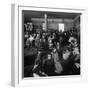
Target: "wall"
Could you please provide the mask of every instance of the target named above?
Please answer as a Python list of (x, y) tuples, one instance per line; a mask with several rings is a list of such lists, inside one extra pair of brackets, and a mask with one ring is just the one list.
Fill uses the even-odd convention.
[[(60, 18), (61, 19), (48, 19), (48, 29), (58, 30), (59, 29), (58, 26), (59, 23), (64, 23), (65, 27), (65, 30), (69, 30), (72, 26), (73, 28), (73, 19), (64, 19), (64, 20)], [(33, 24), (37, 26), (43, 25), (41, 24), (44, 23), (44, 19), (34, 18), (31, 19)]]
[(80, 24), (81, 20), (80, 21), (81, 17), (80, 18), (79, 16), (75, 18), (74, 21), (74, 25), (79, 31), (80, 28), (80, 26), (81, 22)]
[[(1, 10), (0, 15), (0, 90), (13, 90), (14, 88), (10, 86), (11, 66), (11, 3), (19, 2), (22, 3), (27, 3), (33, 6), (38, 6), (45, 7), (43, 6), (52, 7), (60, 7), (64, 6), (71, 7), (87, 7), (88, 12), (87, 21), (86, 26), (87, 24), (87, 28), (84, 32), (83, 43), (84, 49), (83, 47), (84, 55), (86, 55), (86, 59), (89, 64), (90, 62), (90, 53), (89, 55), (90, 51), (89, 52), (90, 48), (90, 40), (89, 42), (90, 34), (90, 24), (89, 26), (90, 20), (90, 2), (89, 2), (90, 0), (1, 0), (0, 3), (0, 12)], [(43, 90), (41, 89), (46, 90), (57, 90), (55, 89), (60, 90), (60, 89), (63, 90), (90, 90), (90, 65), (88, 65), (88, 83), (71, 83), (63, 84), (59, 84), (57, 80), (57, 83), (55, 85), (49, 84), (51, 85), (37, 86), (32, 86), (25, 88), (26, 87), (22, 88), (24, 87), (19, 88), (19, 90)], [(18, 90), (18, 88), (15, 89)], [(41, 79), (40, 82), (42, 81)]]

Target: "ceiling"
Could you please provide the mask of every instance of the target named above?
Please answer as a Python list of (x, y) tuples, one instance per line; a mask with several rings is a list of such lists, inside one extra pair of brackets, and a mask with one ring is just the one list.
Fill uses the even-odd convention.
[(79, 13), (73, 13), (59, 12), (52, 12), (48, 11), (50, 12), (46, 11), (32, 11), (28, 10), (30, 11), (26, 10), (23, 10), (24, 17), (27, 18), (44, 18), (44, 14), (46, 13), (49, 19), (50, 18), (62, 18), (73, 19), (77, 16), (81, 14)]

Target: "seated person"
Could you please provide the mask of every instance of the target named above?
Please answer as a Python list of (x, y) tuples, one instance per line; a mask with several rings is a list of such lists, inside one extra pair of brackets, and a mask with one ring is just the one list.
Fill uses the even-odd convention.
[(52, 76), (54, 74), (55, 68), (54, 61), (52, 57), (51, 58), (51, 54), (48, 54), (46, 59), (44, 59), (43, 64), (43, 70), (48, 76)]
[(30, 41), (28, 37), (25, 43), (25, 45), (29, 50), (30, 46)]
[[(63, 67), (63, 74), (66, 75), (74, 75), (80, 73), (79, 72), (77, 67), (79, 66), (76, 64), (75, 57), (77, 56), (74, 56), (71, 50), (67, 47), (65, 48), (64, 49), (62, 53), (62, 62), (61, 63)], [(77, 72), (78, 70), (78, 73)]]
[(64, 47), (63, 51), (62, 52), (62, 59), (61, 64), (63, 68), (63, 74), (67, 75), (70, 74), (72, 68), (73, 62), (73, 60), (71, 52), (68, 47)]
[(51, 56), (51, 54), (47, 54), (49, 55), (45, 55), (47, 56), (45, 57), (41, 60), (39, 60), (38, 64), (34, 65), (34, 66), (33, 70), (34, 74), (38, 74), (40, 76), (52, 76), (53, 75), (55, 70), (54, 61)]

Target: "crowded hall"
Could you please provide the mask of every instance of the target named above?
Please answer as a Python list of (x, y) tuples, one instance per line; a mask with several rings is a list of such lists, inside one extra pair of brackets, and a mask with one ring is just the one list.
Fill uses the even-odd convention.
[(81, 66), (80, 61), (80, 13), (74, 13), (60, 12), (42, 11), (37, 11), (23, 10), (22, 15), (23, 21), (22, 25), (23, 31), (23, 44), (24, 54), (23, 52), (24, 57), (23, 62), (23, 76), (26, 77), (42, 77), (57, 76), (61, 76), (76, 75), (80, 75)]

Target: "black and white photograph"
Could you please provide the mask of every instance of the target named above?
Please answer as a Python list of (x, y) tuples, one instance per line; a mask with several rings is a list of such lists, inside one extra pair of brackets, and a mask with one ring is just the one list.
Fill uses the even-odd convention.
[(26, 10), (22, 10), (22, 31), (23, 33), (22, 38), (23, 60), (22, 59), (23, 63), (22, 67), (23, 69), (23, 78), (32, 77), (42, 77), (61, 76), (65, 76), (76, 75), (80, 75), (81, 69), (81, 64), (80, 55), (81, 49), (80, 51), (80, 46), (81, 26), (80, 28), (81, 22), (81, 13), (65, 12), (48, 11), (44, 11)]

